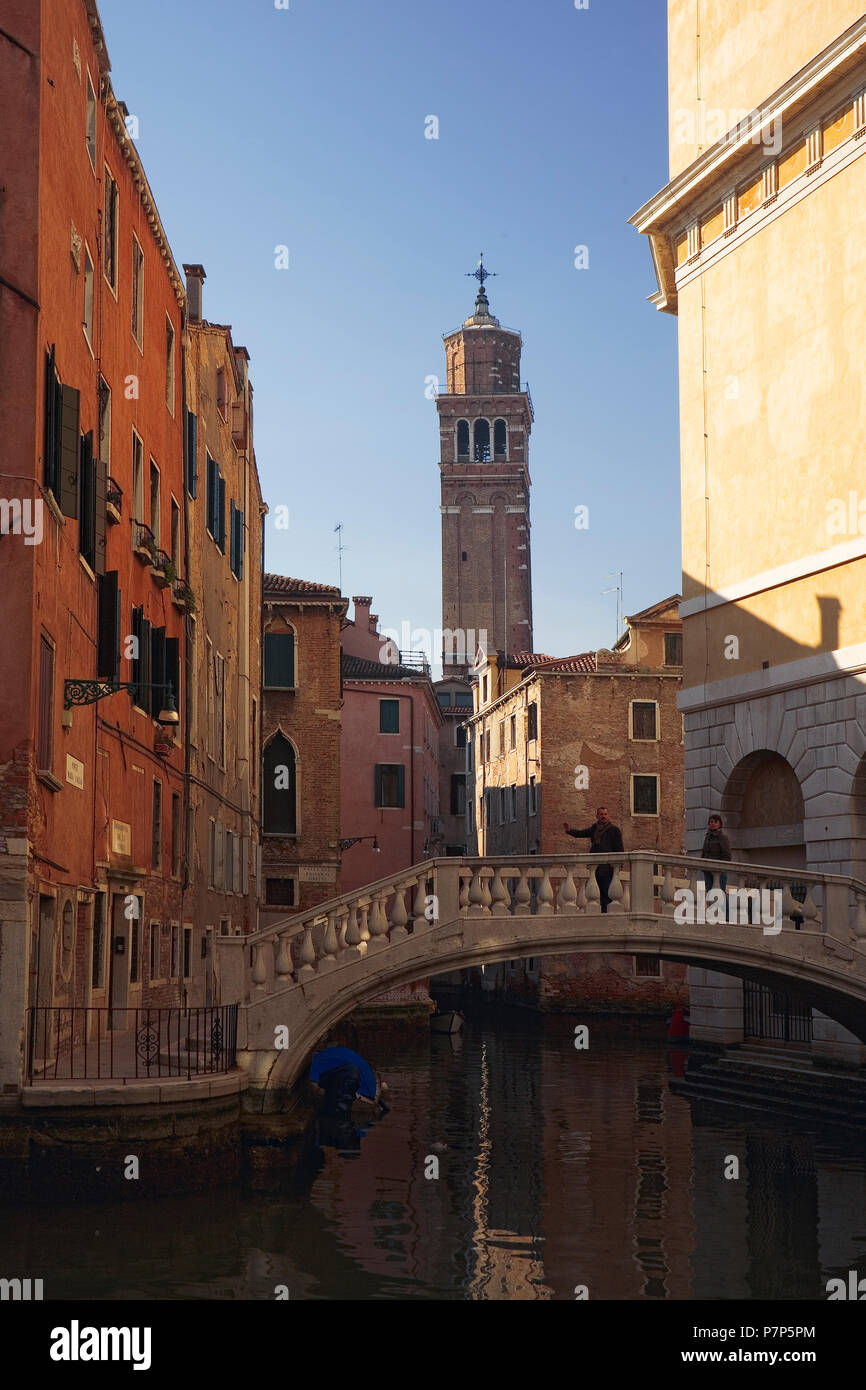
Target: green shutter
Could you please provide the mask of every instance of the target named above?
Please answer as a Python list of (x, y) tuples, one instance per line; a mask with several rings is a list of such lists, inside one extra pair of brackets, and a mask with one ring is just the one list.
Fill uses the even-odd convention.
[(107, 464), (98, 458), (94, 463), (94, 502), (95, 506), (94, 529), (94, 567), (97, 575), (104, 575), (106, 568), (106, 514)]
[(79, 438), (80, 394), (77, 389), (64, 385), (62, 389), (60, 479), (60, 495), (58, 499), (63, 514), (73, 519), (78, 519), (79, 461)]

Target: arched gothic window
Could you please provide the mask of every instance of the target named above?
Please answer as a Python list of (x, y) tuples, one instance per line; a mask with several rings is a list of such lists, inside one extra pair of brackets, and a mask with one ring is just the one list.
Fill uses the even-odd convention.
[(262, 809), (263, 830), (267, 833), (288, 835), (296, 833), (297, 822), (296, 771), (296, 759), (294, 747), (282, 733), (278, 732), (267, 744), (263, 752)]
[(457, 456), (458, 460), (469, 460), (470, 456), (470, 437), (469, 422), (466, 420), (459, 420), (457, 427)]

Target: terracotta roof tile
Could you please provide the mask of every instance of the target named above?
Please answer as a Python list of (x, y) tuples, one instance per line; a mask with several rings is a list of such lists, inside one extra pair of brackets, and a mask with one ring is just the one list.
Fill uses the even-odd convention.
[(420, 680), (425, 674), (418, 670), (396, 664), (381, 663), (342, 653), (341, 660), (341, 670), (343, 679), (387, 680), (398, 680), (410, 677)]
[(320, 594), (332, 597), (342, 597), (339, 588), (335, 586), (278, 575), (266, 573), (263, 576), (263, 593), (272, 592), (298, 594)]

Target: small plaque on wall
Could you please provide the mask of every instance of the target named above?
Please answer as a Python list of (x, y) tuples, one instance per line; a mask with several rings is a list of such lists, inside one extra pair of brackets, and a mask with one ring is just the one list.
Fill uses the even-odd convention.
[(320, 866), (299, 866), (299, 882), (328, 884), (336, 882), (336, 866), (322, 865)]
[(131, 855), (131, 825), (115, 820), (111, 820), (111, 847), (113, 853), (127, 856)]
[(67, 753), (66, 758), (66, 781), (77, 788), (83, 789), (84, 785), (84, 764)]

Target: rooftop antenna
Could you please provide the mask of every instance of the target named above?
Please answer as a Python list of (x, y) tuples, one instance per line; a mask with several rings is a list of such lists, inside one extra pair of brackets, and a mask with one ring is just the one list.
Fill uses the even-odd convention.
[(605, 589), (602, 593), (606, 595), (612, 592), (616, 592), (617, 596), (616, 625), (617, 623), (615, 641), (618, 641), (621, 634), (623, 619), (622, 613), (623, 571), (611, 572), (605, 577), (618, 577), (618, 584)]
[(342, 538), (343, 527), (343, 523), (337, 523), (334, 528), (334, 532), (338, 534), (338, 542), (337, 547), (338, 555), (339, 577), (339, 589), (342, 594), (342, 553), (345, 548)]

